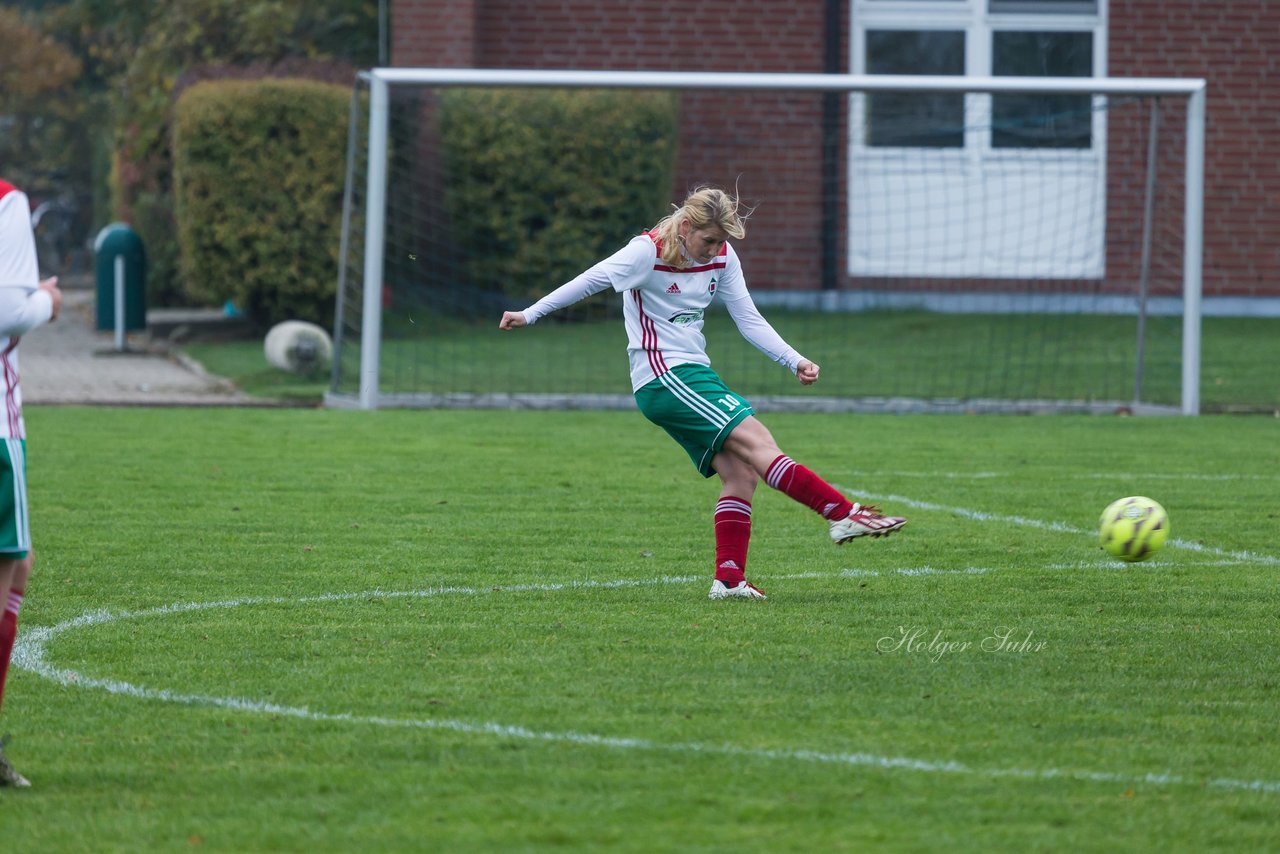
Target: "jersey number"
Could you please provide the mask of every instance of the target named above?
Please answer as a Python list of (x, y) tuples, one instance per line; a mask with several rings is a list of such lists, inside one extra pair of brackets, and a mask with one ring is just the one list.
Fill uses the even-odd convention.
[(741, 405), (741, 402), (731, 395), (724, 395), (718, 402), (731, 412)]

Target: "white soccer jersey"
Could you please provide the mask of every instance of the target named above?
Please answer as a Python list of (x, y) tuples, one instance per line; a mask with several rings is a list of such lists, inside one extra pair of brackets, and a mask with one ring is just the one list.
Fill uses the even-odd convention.
[(22, 415), (17, 352), (20, 336), (31, 329), (50, 320), (52, 315), (52, 299), (47, 292), (38, 289), (39, 277), (34, 239), (30, 223), (30, 209), (27, 195), (0, 179), (0, 369), (4, 411), (0, 416), (0, 438), (25, 438), (25, 430)]
[(31, 214), (28, 196), (0, 178), (0, 286), (16, 286), (34, 288), (38, 285), (38, 269), (36, 249), (31, 226)]
[(794, 372), (801, 358), (761, 316), (750, 298), (737, 254), (727, 242), (718, 256), (707, 263), (678, 269), (662, 263), (654, 234), (646, 233), (633, 238), (625, 247), (522, 312), (528, 324), (553, 311), (610, 287), (622, 294), (633, 390), (637, 390), (677, 365), (691, 363), (710, 366), (703, 330), (705, 310), (718, 293), (744, 337), (764, 353)]

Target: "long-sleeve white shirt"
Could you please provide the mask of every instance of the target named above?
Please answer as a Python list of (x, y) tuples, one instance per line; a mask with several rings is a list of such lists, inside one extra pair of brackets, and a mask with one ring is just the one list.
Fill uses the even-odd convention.
[(662, 264), (654, 236), (648, 232), (632, 239), (626, 246), (522, 311), (527, 324), (532, 324), (547, 314), (610, 288), (624, 295), (624, 311), (633, 390), (637, 390), (677, 365), (688, 363), (710, 365), (703, 333), (704, 311), (718, 293), (743, 337), (773, 360), (785, 365), (794, 373), (803, 357), (785, 342), (760, 313), (749, 295), (737, 254), (727, 242), (719, 255), (705, 264), (679, 268)]
[(18, 367), (18, 346), (21, 335), (52, 319), (52, 297), (48, 292), (39, 288), (39, 275), (34, 238), (30, 222), (30, 208), (27, 195), (0, 179), (0, 376), (0, 384), (3, 397), (3, 414), (0, 418), (0, 438), (25, 438)]

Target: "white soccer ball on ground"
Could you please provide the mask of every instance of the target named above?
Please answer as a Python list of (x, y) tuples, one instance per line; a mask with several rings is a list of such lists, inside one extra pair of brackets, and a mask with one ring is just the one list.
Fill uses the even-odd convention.
[(1132, 562), (1145, 560), (1160, 549), (1166, 541), (1169, 530), (1169, 518), (1163, 507), (1152, 499), (1140, 496), (1130, 496), (1113, 501), (1104, 511), (1100, 520), (1100, 541), (1103, 548), (1114, 557)]
[(306, 321), (290, 320), (279, 323), (270, 329), (264, 341), (264, 350), (267, 361), (276, 368), (298, 374), (315, 374), (327, 368), (332, 358), (333, 348), (330, 336), (322, 327)]

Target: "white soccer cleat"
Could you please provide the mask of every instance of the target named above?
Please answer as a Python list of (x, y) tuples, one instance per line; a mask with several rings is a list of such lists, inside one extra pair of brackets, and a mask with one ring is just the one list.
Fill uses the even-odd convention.
[(764, 592), (745, 580), (732, 587), (728, 586), (718, 579), (713, 582), (708, 598), (714, 600), (733, 598), (741, 598), (757, 600), (763, 600), (767, 598)]
[(838, 545), (860, 536), (880, 537), (890, 534), (900, 529), (906, 524), (907, 520), (901, 517), (884, 516), (878, 512), (878, 507), (866, 506), (855, 503), (846, 518), (830, 521), (830, 537)]

